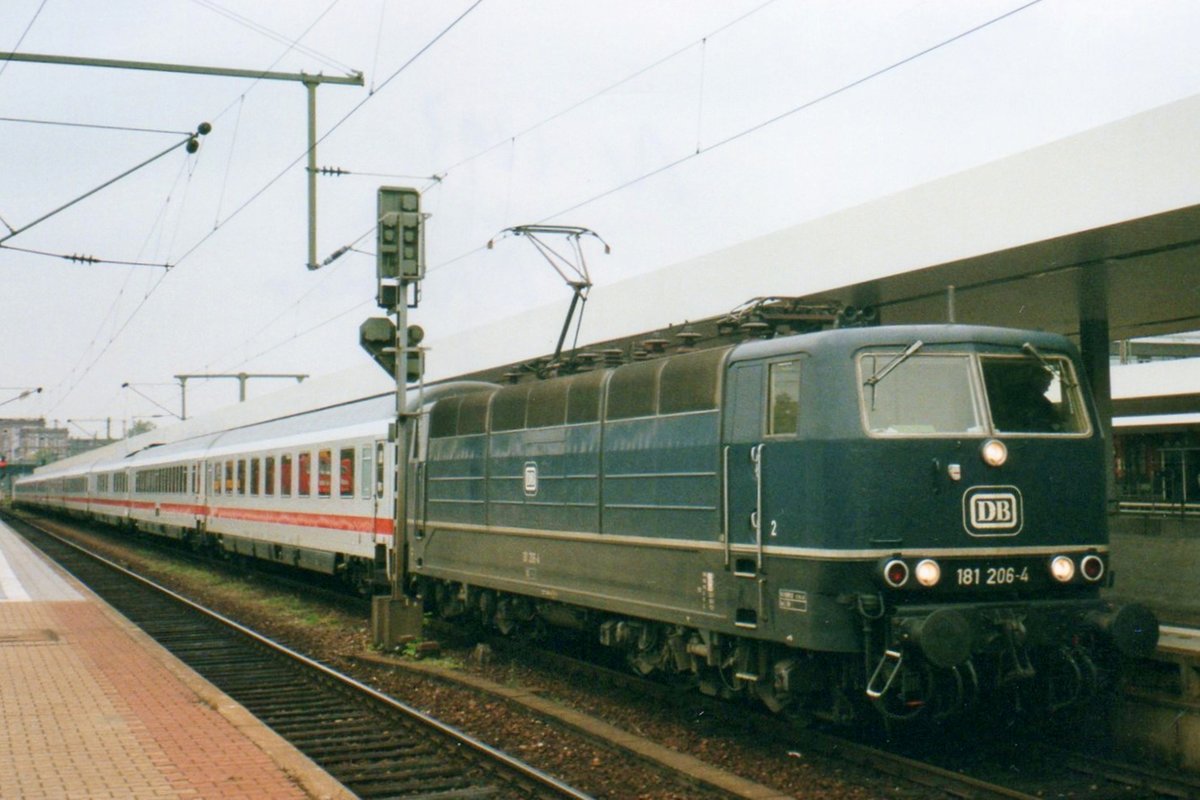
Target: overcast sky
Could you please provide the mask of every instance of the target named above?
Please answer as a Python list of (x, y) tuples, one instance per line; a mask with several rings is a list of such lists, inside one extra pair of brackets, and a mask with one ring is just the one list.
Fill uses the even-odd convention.
[[(611, 283), (1033, 147), (1200, 91), (1200, 4), (1193, 2), (996, 1), (610, 0), (505, 1), (295, 0), (270, 3), (233, 0), (5, 0), (0, 6), (0, 50), (332, 75), (363, 71), (365, 87), (324, 85), (317, 92), (318, 165), (351, 172), (318, 181), (318, 261), (349, 244), (355, 248), (315, 273), (306, 269), (305, 91), (300, 84), (11, 62), (0, 68), (0, 239), (0, 278), (0, 416), (46, 416), (82, 435), (128, 419), (179, 411), (178, 373), (250, 372), (328, 374), (371, 363), (357, 346), (357, 326), (376, 309), (373, 241), (376, 189), (384, 184), (424, 189), (429, 274), (415, 319), (433, 339), (546, 303), (568, 304), (569, 290), (523, 239), (485, 243), (507, 226), (537, 222), (588, 226), (603, 236), (613, 253), (585, 244), (594, 283)], [(214, 127), (193, 156), (180, 147), (44, 222), (30, 223), (181, 141), (203, 121)], [(235, 402), (232, 380), (188, 383), (189, 416)], [(250, 381), (251, 396), (281, 389), (279, 381)], [(24, 388), (41, 386), (42, 394), (8, 403)], [(94, 257), (103, 263), (69, 262), (70, 255)], [(645, 320), (646, 329), (680, 320)]]

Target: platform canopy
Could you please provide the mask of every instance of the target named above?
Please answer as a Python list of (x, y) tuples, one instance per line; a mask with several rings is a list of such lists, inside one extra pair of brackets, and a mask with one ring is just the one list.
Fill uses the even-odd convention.
[[(1101, 319), (1111, 340), (1200, 329), (1200, 96), (1194, 96), (1045, 145), (618, 283), (592, 288), (584, 341), (611, 342), (691, 321), (714, 319), (754, 296), (788, 296), (877, 308), (882, 323), (957, 321), (1043, 329), (1079, 337), (1082, 319)], [(517, 337), (528, 344), (514, 343), (513, 331), (556, 331), (566, 308), (560, 303), (436, 341), (435, 378), (477, 373), (497, 365), (544, 355), (547, 338)]]

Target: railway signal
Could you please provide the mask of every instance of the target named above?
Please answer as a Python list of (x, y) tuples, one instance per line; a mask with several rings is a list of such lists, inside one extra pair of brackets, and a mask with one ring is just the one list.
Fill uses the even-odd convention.
[(379, 365), (396, 378), (395, 460), (397, 475), (393, 540), (388, 556), (388, 572), (392, 590), (390, 595), (375, 598), (372, 611), (374, 641), (379, 646), (392, 647), (400, 643), (403, 637), (420, 635), (422, 616), (420, 605), (412, 603), (404, 594), (406, 562), (404, 544), (407, 540), (407, 423), (409, 416), (405, 388), (411, 384), (420, 385), (424, 371), (424, 350), (419, 347), (424, 335), (421, 327), (407, 324), (407, 309), (417, 307), (420, 296), (419, 283), (425, 275), (423, 217), (420, 207), (420, 194), (415, 188), (379, 187), (377, 198), (377, 303), (395, 318), (375, 317), (365, 320), (359, 329), (360, 344)]
[(423, 278), (425, 269), (423, 232), (419, 193), (413, 188), (381, 187), (378, 197), (377, 254), (377, 275), (380, 280), (399, 280), (403, 283), (419, 281)]

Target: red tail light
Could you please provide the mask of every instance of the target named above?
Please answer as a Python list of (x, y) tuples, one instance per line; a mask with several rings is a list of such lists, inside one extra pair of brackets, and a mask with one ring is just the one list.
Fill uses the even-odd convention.
[(1080, 572), (1086, 580), (1094, 582), (1100, 580), (1103, 576), (1105, 569), (1103, 560), (1098, 556), (1093, 554), (1089, 554), (1082, 559), (1080, 563)]
[(909, 575), (909, 569), (905, 562), (898, 559), (894, 559), (884, 564), (883, 574), (885, 582), (892, 588), (899, 588), (907, 582)]

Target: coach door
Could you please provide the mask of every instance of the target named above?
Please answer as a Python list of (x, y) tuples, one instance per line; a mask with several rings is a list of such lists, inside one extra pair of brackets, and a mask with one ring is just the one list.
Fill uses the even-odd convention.
[(199, 530), (204, 518), (206, 481), (203, 461), (196, 461), (192, 463), (190, 492), (193, 500), (192, 507), (193, 525)]
[(385, 544), (389, 539), (393, 522), (391, 505), (387, 501), (388, 494), (386, 480), (388, 474), (387, 463), (387, 443), (383, 440), (376, 440), (372, 444), (361, 444), (360, 465), (368, 478), (364, 478), (364, 486), (369, 479), (371, 504), (376, 544)]

